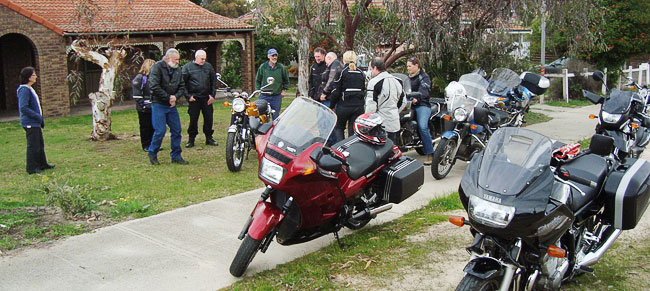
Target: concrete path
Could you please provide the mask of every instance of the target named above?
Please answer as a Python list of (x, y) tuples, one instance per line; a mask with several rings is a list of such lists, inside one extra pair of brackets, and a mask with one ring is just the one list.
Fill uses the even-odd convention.
[[(228, 273), (230, 263), (240, 244), (237, 235), (261, 193), (260, 189), (175, 210), (142, 219), (129, 221), (100, 229), (93, 232), (60, 240), (46, 247), (20, 250), (0, 257), (0, 290), (201, 290), (214, 290), (231, 285), (237, 280)], [(534, 106), (534, 110), (554, 118), (549, 122), (528, 127), (563, 142), (571, 142), (590, 137), (597, 122), (588, 119), (589, 113), (598, 113), (598, 107), (592, 106), (575, 109), (540, 106)], [(426, 204), (432, 199), (457, 190), (458, 185), (466, 164), (459, 161), (445, 180), (437, 181), (432, 178), (429, 167), (425, 167), (425, 183), (419, 192), (403, 203), (380, 215), (371, 223), (385, 223)], [(274, 242), (266, 253), (257, 255), (247, 271), (247, 275), (271, 268), (317, 250), (333, 242), (333, 234), (310, 242), (292, 246), (282, 246)], [(417, 155), (412, 151), (408, 155)]]

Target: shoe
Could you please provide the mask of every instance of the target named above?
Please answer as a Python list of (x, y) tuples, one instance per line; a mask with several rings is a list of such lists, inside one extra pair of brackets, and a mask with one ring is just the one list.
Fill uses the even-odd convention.
[(177, 159), (173, 160), (170, 162), (182, 165), (186, 165), (190, 163), (188, 162), (182, 158)]
[(185, 145), (186, 148), (190, 148), (194, 147), (194, 140), (192, 139), (190, 139)]
[(52, 169), (56, 167), (54, 166), (56, 165), (47, 163), (41, 168), (44, 170), (48, 169)]
[(211, 146), (218, 146), (218, 144), (214, 139), (210, 138), (206, 140), (205, 144)]
[(433, 155), (429, 154), (431, 155), (427, 155), (427, 158), (423, 164), (424, 165), (431, 165), (432, 163)]
[(144, 152), (148, 152), (148, 148), (146, 147), (144, 147), (142, 148)]
[(149, 160), (152, 165), (160, 165), (159, 160), (158, 162), (157, 156), (153, 156), (149, 155)]
[(30, 172), (29, 170), (28, 173), (29, 174), (37, 174), (42, 173), (45, 171), (41, 169), (37, 169), (35, 170)]

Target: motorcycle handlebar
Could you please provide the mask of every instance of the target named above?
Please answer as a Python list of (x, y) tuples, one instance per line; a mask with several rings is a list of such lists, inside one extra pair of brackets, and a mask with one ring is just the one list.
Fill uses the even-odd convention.
[(561, 169), (560, 172), (560, 177), (566, 180), (574, 181), (575, 182), (586, 185), (592, 188), (596, 188), (597, 187), (597, 183), (588, 179), (583, 178), (578, 176), (571, 175), (566, 169)]

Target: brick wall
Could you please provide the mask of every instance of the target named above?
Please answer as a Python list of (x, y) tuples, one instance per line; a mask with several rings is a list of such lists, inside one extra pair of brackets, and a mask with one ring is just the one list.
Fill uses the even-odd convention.
[[(4, 6), (0, 5), (0, 14), (4, 20), (0, 24), (0, 37), (8, 34), (17, 33), (27, 38), (35, 48), (34, 57), (36, 63), (34, 65), (39, 76), (36, 86), (36, 90), (41, 98), (41, 102), (45, 116), (57, 116), (68, 115), (70, 111), (70, 104), (68, 88), (66, 84), (67, 68), (64, 39), (59, 35), (53, 31), (14, 11)], [(7, 100), (16, 98), (15, 93), (15, 88), (9, 88), (5, 87), (6, 96)], [(17, 72), (22, 68), (14, 68), (11, 63), (4, 64), (3, 62), (4, 71)], [(3, 51), (3, 54), (11, 56), (11, 52)]]

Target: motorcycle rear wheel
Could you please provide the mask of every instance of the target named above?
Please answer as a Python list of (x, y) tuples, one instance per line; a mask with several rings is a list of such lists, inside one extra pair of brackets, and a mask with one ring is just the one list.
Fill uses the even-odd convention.
[(452, 139), (442, 139), (436, 148), (433, 157), (432, 161), (431, 172), (434, 178), (438, 180), (445, 178), (451, 170), (453, 166), (455, 157), (452, 157), (453, 151), (456, 146), (456, 141)]
[(229, 132), (227, 136), (226, 151), (226, 161), (228, 168), (231, 172), (236, 172), (240, 171), (243, 163), (244, 151), (243, 144), (244, 140), (239, 129), (235, 132)]
[(232, 262), (229, 270), (232, 275), (236, 277), (241, 277), (257, 253), (260, 247), (262, 240), (256, 240), (252, 238), (248, 235), (246, 235), (239, 249)]
[(460, 282), (455, 291), (482, 291), (499, 290), (500, 278), (485, 279), (481, 279), (471, 275), (466, 274)]
[(416, 152), (421, 156), (424, 156), (425, 155), (424, 148), (422, 147), (419, 147), (415, 148)]

